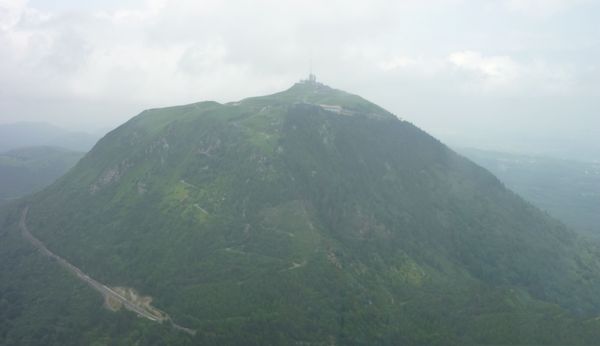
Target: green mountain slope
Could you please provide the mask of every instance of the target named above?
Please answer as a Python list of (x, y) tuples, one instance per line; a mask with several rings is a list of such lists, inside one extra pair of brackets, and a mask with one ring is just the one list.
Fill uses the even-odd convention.
[(498, 176), (506, 185), (543, 210), (548, 212), (576, 230), (591, 236), (599, 236), (600, 228), (600, 163), (573, 161), (533, 156), (494, 152), (474, 149), (461, 149), (460, 152)]
[[(112, 286), (130, 287), (153, 298), (153, 304), (183, 325), (199, 331), (193, 338), (170, 330), (164, 337), (183, 338), (177, 342), (216, 344), (565, 344), (585, 344), (600, 337), (599, 308), (600, 270), (596, 245), (581, 242), (573, 233), (508, 190), (493, 175), (455, 153), (419, 129), (362, 98), (318, 84), (301, 83), (282, 93), (225, 104), (209, 102), (146, 111), (104, 137), (69, 173), (47, 189), (7, 211), (4, 237), (17, 240), (15, 223), (20, 208), (30, 205), (28, 227), (47, 247), (98, 280)], [(110, 335), (118, 343), (143, 334), (135, 323), (122, 334), (112, 335), (109, 323), (97, 326), (99, 335)], [(34, 253), (24, 251), (11, 257), (12, 261), (29, 262)]]
[(13, 200), (39, 190), (49, 185), (75, 165), (79, 159), (83, 156), (83, 153), (52, 147), (29, 147), (25, 148), (15, 149), (4, 153), (0, 153), (0, 204)]

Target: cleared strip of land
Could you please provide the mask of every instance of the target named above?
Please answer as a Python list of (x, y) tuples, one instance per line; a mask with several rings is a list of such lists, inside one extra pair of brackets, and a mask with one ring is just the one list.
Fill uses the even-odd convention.
[(148, 319), (152, 321), (161, 323), (168, 320), (174, 328), (185, 332), (189, 334), (194, 335), (197, 331), (180, 326), (174, 323), (168, 315), (156, 309), (148, 309), (142, 305), (135, 304), (114, 290), (92, 278), (81, 270), (64, 259), (51, 251), (38, 239), (32, 235), (27, 227), (26, 222), (29, 207), (25, 207), (22, 212), (19, 225), (22, 235), (36, 248), (45, 255), (57, 261), (61, 266), (104, 296), (106, 300), (109, 298), (119, 302), (127, 309), (134, 312), (139, 316)]

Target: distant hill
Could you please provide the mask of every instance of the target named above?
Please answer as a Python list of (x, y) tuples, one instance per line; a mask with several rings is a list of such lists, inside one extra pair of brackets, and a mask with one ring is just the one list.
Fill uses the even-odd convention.
[(81, 132), (69, 131), (53, 125), (45, 123), (21, 122), (10, 124), (0, 124), (0, 153), (8, 150), (26, 147), (41, 146), (49, 146), (60, 147), (76, 151), (85, 152), (89, 150), (101, 136), (97, 135)]
[(31, 147), (11, 150), (0, 154), (0, 205), (7, 202), (40, 190), (49, 185), (75, 165), (80, 158), (85, 154), (81, 152), (77, 152), (61, 148), (49, 147)]
[(600, 236), (600, 163), (573, 161), (537, 156), (513, 154), (464, 148), (458, 150), (464, 155), (492, 172), (511, 189), (530, 201), (541, 209), (546, 211), (582, 233), (594, 236)]
[[(600, 248), (510, 191), (495, 176), (411, 124), (359, 96), (312, 82), (303, 82), (279, 93), (228, 103), (206, 102), (144, 111), (101, 139), (71, 170), (46, 189), (0, 211), (0, 343), (58, 345), (116, 344), (265, 345), (549, 345), (592, 345), (600, 339)], [(193, 334), (120, 310), (62, 267), (75, 266), (70, 270), (121, 292), (137, 292), (180, 326), (197, 331)], [(66, 262), (58, 263), (35, 250), (43, 245)], [(25, 223), (32, 237), (22, 235)]]

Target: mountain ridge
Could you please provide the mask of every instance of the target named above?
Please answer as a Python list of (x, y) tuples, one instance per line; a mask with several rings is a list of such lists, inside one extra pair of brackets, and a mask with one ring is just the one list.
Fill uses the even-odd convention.
[(95, 134), (90, 134), (85, 132), (68, 130), (48, 123), (38, 122), (15, 122), (17, 123), (0, 124), (0, 152), (27, 147), (50, 146), (55, 147), (59, 147), (75, 151), (88, 151), (95, 143), (99, 136)]
[(355, 95), (314, 84), (300, 83), (281, 93), (224, 104), (208, 102), (145, 111), (106, 135), (73, 169), (53, 185), (23, 202), (31, 205), (31, 230), (47, 247), (99, 280), (114, 286), (131, 287), (154, 298), (156, 306), (199, 333), (188, 341), (231, 345), (240, 342), (281, 344), (291, 342), (349, 344), (584, 343), (598, 336), (595, 319), (600, 309), (600, 299), (594, 294), (600, 286), (599, 252), (595, 244), (586, 244), (571, 231), (506, 189), (498, 179), (408, 122)]
[(4, 204), (40, 190), (49, 185), (76, 164), (76, 163), (84, 154), (80, 152), (71, 151), (67, 149), (45, 146), (40, 147), (29, 147), (14, 149), (6, 152), (0, 153), (0, 204)]

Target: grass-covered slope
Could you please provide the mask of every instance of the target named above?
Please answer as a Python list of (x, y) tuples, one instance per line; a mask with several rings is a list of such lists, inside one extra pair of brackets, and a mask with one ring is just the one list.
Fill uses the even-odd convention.
[(169, 313), (178, 323), (199, 331), (191, 342), (225, 344), (443, 344), (585, 344), (600, 337), (598, 320), (600, 277), (596, 247), (581, 244), (574, 234), (506, 189), (493, 175), (455, 153), (419, 129), (359, 97), (320, 85), (298, 84), (283, 93), (226, 104), (208, 102), (146, 111), (104, 137), (65, 177), (21, 205), (30, 204), (29, 229), (51, 249), (107, 285), (132, 287), (154, 299), (153, 305)]

